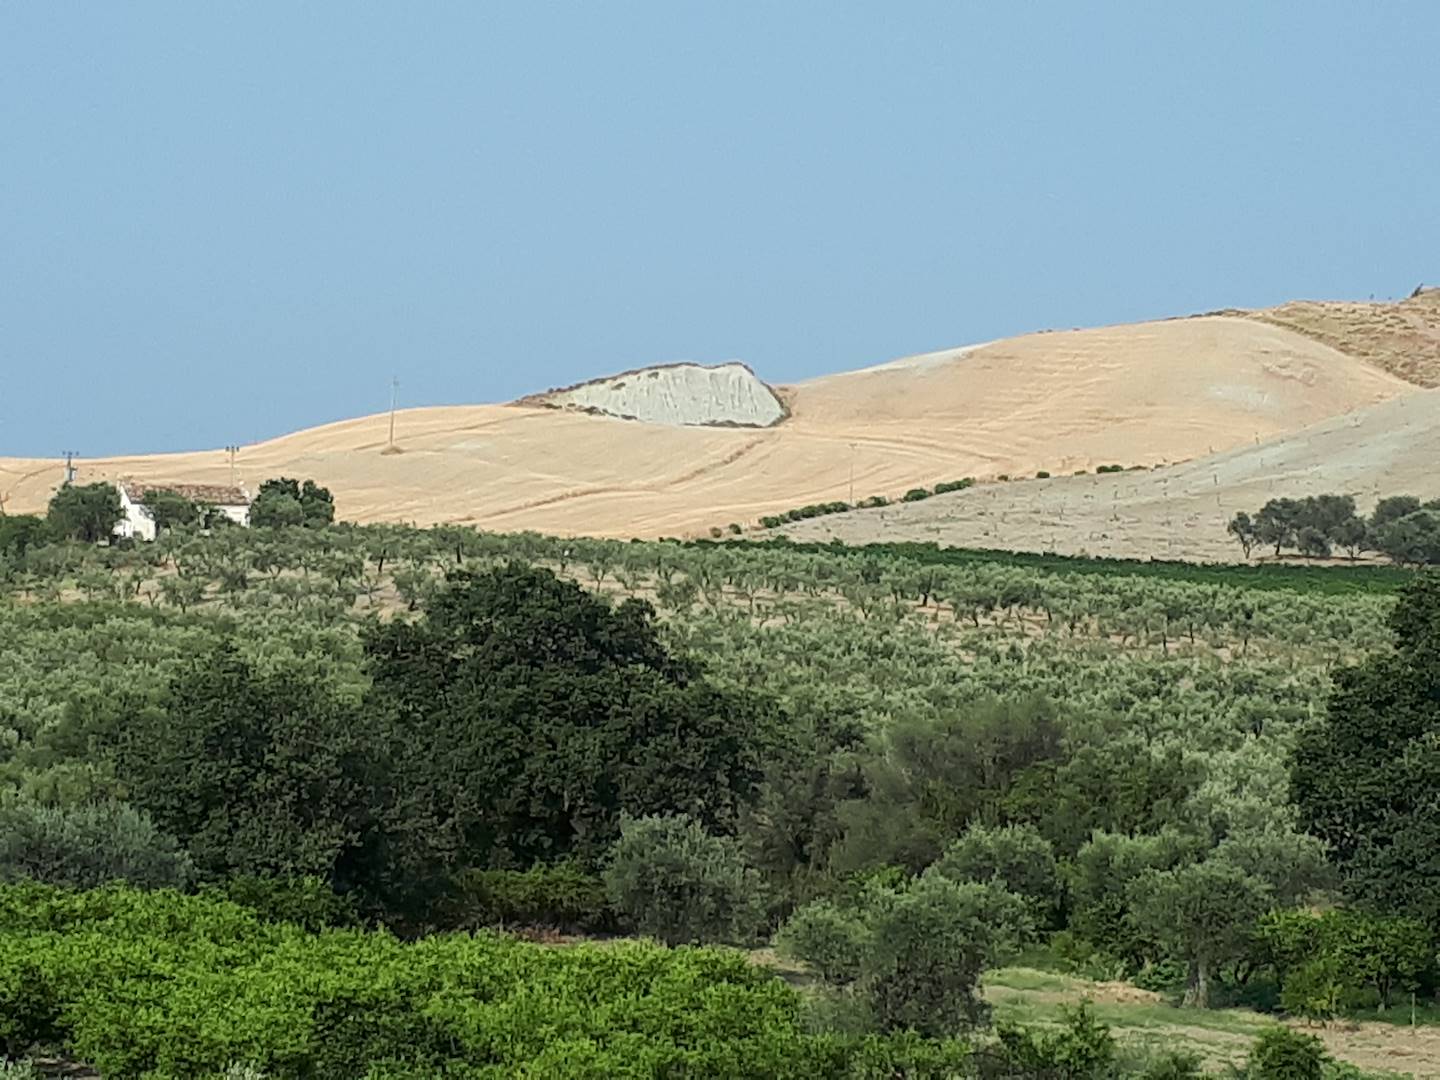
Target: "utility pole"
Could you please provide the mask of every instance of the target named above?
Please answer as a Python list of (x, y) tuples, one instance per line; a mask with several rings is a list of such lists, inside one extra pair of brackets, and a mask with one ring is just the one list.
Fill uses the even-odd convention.
[(398, 389), (399, 385), (398, 376), (392, 377), (390, 414), (389, 421), (389, 435), (388, 444), (390, 449), (394, 450), (395, 438), (395, 416), (396, 410)]
[(65, 474), (64, 485), (72, 484), (76, 478), (76, 471), (73, 462), (78, 455), (77, 451), (69, 450), (65, 450), (61, 452), (65, 459)]
[(848, 501), (853, 507), (854, 503), (855, 452), (856, 450), (856, 442), (850, 442), (849, 446), (851, 453), (850, 457), (849, 480), (849, 496)]
[(235, 485), (235, 470), (236, 456), (239, 450), (239, 445), (227, 445), (225, 448), (229, 458), (229, 486), (233, 488)]

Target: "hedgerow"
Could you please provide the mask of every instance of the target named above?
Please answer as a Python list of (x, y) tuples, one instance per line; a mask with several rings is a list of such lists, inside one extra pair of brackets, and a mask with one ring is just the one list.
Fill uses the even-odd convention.
[(221, 900), (113, 888), (86, 894), (17, 886), (0, 888), (0, 1039), (12, 1057), (34, 1042), (53, 1043), (112, 1077), (186, 1078), (219, 1076), (238, 1061), (276, 1078), (453, 1076), (495, 1078), (534, 1075), (629, 1077), (671, 1076), (820, 1078), (877, 1075), (944, 1076), (963, 1067), (970, 1047), (956, 1041), (807, 1034), (802, 1028), (800, 995), (739, 952), (714, 948), (670, 949), (639, 942), (550, 947), (488, 935), (445, 934), (409, 944), (381, 931), (339, 930), (311, 933), (293, 925), (263, 922), (251, 911)]

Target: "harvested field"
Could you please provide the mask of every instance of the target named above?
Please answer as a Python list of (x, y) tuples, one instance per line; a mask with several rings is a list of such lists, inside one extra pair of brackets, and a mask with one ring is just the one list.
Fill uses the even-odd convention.
[(986, 485), (913, 503), (828, 516), (786, 526), (774, 532), (805, 540), (840, 539), (847, 543), (931, 541), (945, 545), (1130, 558), (1160, 558), (1207, 561), (1244, 561), (1243, 553), (1224, 528), (1236, 511), (1254, 511), (1271, 497), (1341, 493), (1354, 495), (1361, 512), (1367, 512), (1378, 497), (1403, 493), (1440, 497), (1434, 462), (1440, 459), (1440, 389), (1406, 396), (1356, 413), (1328, 420), (1288, 436), (1169, 468), (1101, 475), (1069, 476)]
[[(399, 413), (396, 448), (388, 447), (386, 414), (331, 424), (242, 448), (235, 477), (254, 490), (269, 476), (311, 477), (334, 490), (340, 517), (358, 521), (460, 522), (495, 529), (626, 537), (691, 535), (813, 502), (888, 495), (965, 476), (1071, 471), (1110, 462), (1147, 465), (1178, 462), (1254, 444), (1369, 405), (1416, 392), (1409, 383), (1300, 334), (1246, 318), (1210, 317), (1041, 334), (937, 353), (777, 388), (790, 416), (770, 428), (741, 428), (648, 423), (537, 405), (446, 406)], [(79, 480), (226, 483), (231, 478), (226, 454), (214, 451), (81, 461)], [(41, 510), (63, 475), (55, 461), (0, 459), (0, 490), (11, 513)]]

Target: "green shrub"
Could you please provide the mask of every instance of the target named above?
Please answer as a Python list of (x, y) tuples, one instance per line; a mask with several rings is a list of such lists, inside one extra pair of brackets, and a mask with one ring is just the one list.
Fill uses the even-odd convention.
[(605, 883), (598, 876), (587, 873), (570, 861), (552, 865), (537, 865), (526, 871), (476, 870), (466, 872), (457, 879), (456, 896), (447, 914), (446, 923), (449, 928), (475, 928), (489, 926), (543, 926), (578, 932), (600, 932), (614, 929), (615, 915), (607, 895)]
[(776, 528), (785, 523), (781, 516), (773, 515), (766, 515), (759, 519), (761, 526), (768, 529)]
[(30, 880), (79, 888), (92, 888), (111, 881), (127, 881), (143, 889), (186, 885), (192, 874), (191, 862), (173, 838), (161, 832), (146, 814), (123, 804), (106, 803), (68, 807), (48, 807), (23, 799), (0, 800), (0, 881)]
[(972, 486), (975, 482), (973, 478), (968, 477), (954, 481), (947, 481), (936, 484), (933, 490), (936, 495), (956, 491), (963, 490)]
[(1182, 1050), (1171, 1050), (1163, 1053), (1146, 1063), (1138, 1074), (1139, 1080), (1198, 1080), (1204, 1075), (1202, 1058), (1197, 1054)]
[(1291, 1015), (1315, 1021), (1329, 1020), (1340, 1014), (1353, 997), (1349, 972), (1333, 954), (1313, 958), (1287, 974), (1283, 981), (1279, 1003)]
[(793, 913), (776, 935), (776, 947), (785, 955), (802, 960), (815, 970), (825, 981), (838, 986), (848, 985), (860, 977), (873, 943), (873, 934), (864, 913), (853, 906), (842, 907), (828, 900), (818, 900), (802, 906)]
[(292, 923), (313, 931), (327, 928), (359, 925), (360, 919), (354, 903), (350, 899), (337, 895), (328, 883), (318, 877), (274, 878), (242, 875), (227, 880), (217, 886), (209, 886), (204, 891), (254, 911), (262, 920)]
[(990, 828), (974, 824), (947, 849), (931, 870), (954, 880), (996, 884), (1030, 902), (1036, 923), (1044, 924), (1051, 918), (1059, 898), (1059, 873), (1051, 845), (1033, 825), (1026, 824)]
[(42, 1075), (29, 1060), (10, 1060), (0, 1059), (0, 1080), (42, 1080)]
[(1029, 926), (1023, 900), (992, 885), (957, 883), (939, 875), (926, 875), (908, 888), (872, 906), (870, 918), (871, 941), (856, 988), (883, 1031), (913, 1030), (931, 1036), (955, 1034), (985, 1023), (989, 1010), (977, 993), (982, 970), (1011, 951)]
[(1246, 1080), (1322, 1080), (1327, 1057), (1322, 1044), (1318, 1038), (1277, 1025), (1262, 1032), (1253, 1045), (1247, 1061)]
[(732, 838), (712, 836), (686, 815), (622, 817), (620, 838), (610, 851), (602, 876), (607, 894), (615, 910), (635, 929), (671, 945), (699, 942), (749, 942), (757, 931), (764, 911), (759, 876), (744, 863), (738, 844)]
[[(94, 894), (70, 894), (31, 885), (0, 889), (0, 1034), (11, 1057), (17, 1040), (42, 1037), (108, 1076), (147, 1076), (155, 1080), (308, 1076), (406, 1080), (445, 1076), (761, 1076), (787, 1080), (959, 1076), (968, 1071), (972, 1050), (962, 1042), (926, 1039), (916, 1035), (813, 1035), (802, 1031), (800, 994), (738, 951), (711, 948), (670, 950), (636, 941), (556, 949), (484, 934), (438, 934), (408, 945), (386, 933), (330, 930), (312, 934), (290, 925), (266, 924), (235, 905), (212, 898), (113, 889)], [(18, 924), (37, 920), (49, 929), (24, 929)]]
[(741, 526), (739, 523), (731, 522), (727, 527), (731, 535), (741, 535), (743, 531)]
[(906, 492), (902, 497), (902, 502), (911, 502), (920, 501), (928, 498), (932, 495), (929, 490), (922, 488), (912, 488)]
[(1040, 470), (1035, 474), (1037, 479), (1047, 479), (1051, 477), (1051, 473), (1044, 470)]
[[(992, 1056), (993, 1072), (986, 1074), (998, 1077), (1058, 1077), (1067, 1080), (1107, 1080), (1115, 1075), (1116, 1042), (1108, 1026), (1097, 1019), (1086, 1001), (1076, 1008), (1063, 1010), (1063, 1026), (1058, 1030), (1030, 1031), (1002, 1024), (997, 1030), (997, 1045)], [(1178, 1073), (1180, 1077), (1197, 1074)]]

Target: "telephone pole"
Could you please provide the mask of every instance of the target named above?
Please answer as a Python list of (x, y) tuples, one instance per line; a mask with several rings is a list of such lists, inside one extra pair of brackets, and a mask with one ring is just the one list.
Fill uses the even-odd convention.
[(232, 489), (235, 485), (235, 470), (236, 456), (240, 448), (238, 445), (227, 445), (225, 448), (229, 458), (229, 484)]
[(394, 450), (395, 436), (395, 418), (398, 390), (399, 385), (398, 376), (392, 377), (390, 413), (389, 422), (389, 433), (388, 444), (390, 449)]
[(849, 480), (849, 495), (848, 502), (853, 506), (855, 501), (854, 494), (855, 460), (856, 443), (852, 442), (848, 444), (851, 452), (850, 457)]
[(76, 478), (76, 471), (73, 462), (78, 455), (77, 451), (69, 450), (65, 450), (61, 452), (65, 459), (65, 475), (64, 484), (68, 485), (74, 482)]

